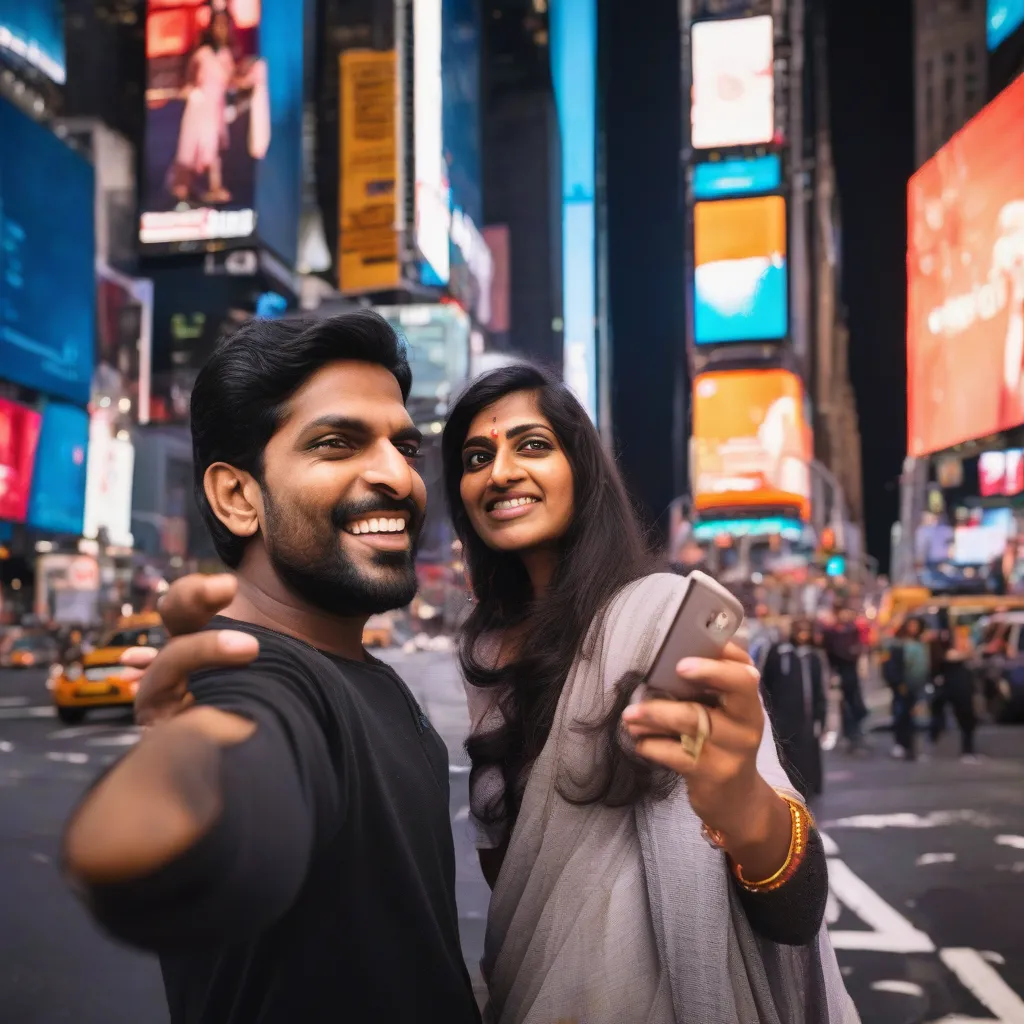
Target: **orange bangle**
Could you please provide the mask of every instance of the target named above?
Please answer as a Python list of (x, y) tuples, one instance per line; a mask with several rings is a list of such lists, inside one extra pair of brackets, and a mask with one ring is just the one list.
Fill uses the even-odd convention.
[(743, 877), (741, 865), (733, 863), (732, 870), (735, 878), (746, 891), (753, 893), (764, 893), (777, 890), (789, 882), (796, 873), (802, 863), (806, 853), (810, 832), (814, 825), (813, 817), (803, 803), (784, 793), (779, 793), (780, 797), (786, 801), (790, 809), (792, 826), (790, 847), (785, 861), (778, 871), (769, 878), (754, 882)]

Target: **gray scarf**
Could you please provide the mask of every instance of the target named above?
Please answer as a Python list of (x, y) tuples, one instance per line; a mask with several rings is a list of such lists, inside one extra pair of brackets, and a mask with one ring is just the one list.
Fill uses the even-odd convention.
[[(754, 934), (738, 901), (724, 854), (706, 844), (682, 783), (668, 799), (622, 808), (570, 804), (556, 793), (556, 779), (565, 785), (591, 770), (599, 753), (595, 737), (574, 724), (596, 720), (610, 705), (616, 684), (628, 670), (646, 673), (682, 599), (688, 581), (676, 575), (657, 574), (624, 588), (594, 626), (563, 690), (548, 742), (532, 769), (490, 907), (483, 967), (491, 998), (484, 1018), (491, 1024), (856, 1024), (860, 1020), (847, 993), (824, 925), (817, 941), (799, 949), (771, 943)], [(796, 796), (780, 764), (767, 720), (757, 767), (769, 783)]]

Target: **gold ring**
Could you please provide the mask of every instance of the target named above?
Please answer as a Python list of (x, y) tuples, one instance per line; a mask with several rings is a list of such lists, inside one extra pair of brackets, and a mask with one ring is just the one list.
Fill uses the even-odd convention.
[(698, 722), (696, 735), (692, 737), (686, 734), (680, 734), (680, 744), (685, 753), (693, 759), (695, 763), (699, 760), (704, 745), (710, 734), (711, 728), (710, 716), (706, 708), (702, 704), (697, 704)]

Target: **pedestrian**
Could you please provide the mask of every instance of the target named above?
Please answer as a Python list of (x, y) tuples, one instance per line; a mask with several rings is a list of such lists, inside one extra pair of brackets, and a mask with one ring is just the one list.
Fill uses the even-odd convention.
[[(725, 698), (713, 709), (689, 702), (646, 699), (641, 683), (686, 591), (686, 580), (674, 574), (652, 573), (624, 487), (586, 412), (564, 384), (529, 366), (494, 371), (477, 381), (456, 404), (443, 437), (447, 497), (471, 574), (473, 608), (459, 642), (470, 705), (471, 807), (483, 873), (493, 888), (483, 969), (490, 993), (487, 1020), (507, 1024), (573, 1019), (598, 1024), (635, 1020), (671, 1024), (857, 1021), (823, 924), (827, 877), (822, 841), (781, 767), (758, 697), (758, 677), (745, 654), (732, 644), (721, 660), (690, 659), (679, 666), (687, 679)], [(151, 708), (180, 698), (155, 675), (166, 649), (151, 666), (140, 692)], [(679, 913), (699, 894), (699, 913)], [(164, 617), (178, 596), (172, 587)]]
[(911, 761), (916, 759), (916, 729), (914, 711), (921, 698), (929, 678), (930, 664), (929, 646), (923, 639), (923, 625), (919, 618), (911, 617), (898, 629), (895, 637), (884, 649), (882, 666), (883, 676), (892, 691), (892, 713), (894, 740), (892, 757)]
[(863, 747), (862, 727), (868, 712), (864, 703), (858, 667), (861, 651), (860, 633), (853, 609), (845, 604), (840, 604), (833, 624), (825, 631), (825, 647), (831, 669), (839, 678), (842, 701), (841, 711), (843, 736), (848, 752), (859, 752)]
[(975, 685), (974, 673), (969, 660), (970, 651), (967, 644), (950, 637), (943, 653), (940, 665), (940, 674), (935, 678), (930, 711), (929, 739), (932, 752), (946, 729), (947, 705), (951, 706), (960, 732), (960, 752), (962, 761), (969, 764), (977, 762), (974, 739), (977, 721), (974, 703)]
[(765, 656), (762, 672), (762, 689), (767, 710), (780, 745), (782, 763), (794, 785), (805, 799), (821, 795), (823, 786), (821, 739), (827, 712), (825, 681), (828, 672), (820, 650), (815, 646), (813, 624), (808, 618), (798, 618), (792, 623), (789, 640), (773, 644)]
[(164, 665), (181, 684), (192, 670), (190, 708), (153, 729), (87, 793), (69, 822), (64, 841), (64, 869), (96, 919), (118, 938), (159, 953), (172, 1024), (304, 1024), (442, 1021), (475, 1024), (480, 1017), (458, 934), (447, 749), (397, 674), (362, 650), (362, 628), (370, 615), (408, 604), (417, 589), (413, 553), (425, 510), (425, 487), (415, 467), (421, 437), (404, 406), (412, 379), (403, 344), (383, 318), (366, 310), (319, 321), (253, 320), (217, 347), (195, 381), (191, 409), (196, 497), (220, 558), (237, 573), (237, 584), (214, 581), (205, 607), (228, 605), (192, 650), (171, 639)]

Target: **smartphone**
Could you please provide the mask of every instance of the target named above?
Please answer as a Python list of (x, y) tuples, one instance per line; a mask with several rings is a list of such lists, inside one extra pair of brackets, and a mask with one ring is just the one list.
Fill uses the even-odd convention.
[(676, 666), (684, 657), (719, 658), (726, 645), (735, 635), (743, 622), (744, 614), (742, 604), (727, 589), (704, 573), (695, 570), (688, 575), (688, 585), (672, 624), (657, 654), (645, 681), (645, 689), (669, 698), (704, 703), (714, 707), (720, 698), (717, 693), (694, 686), (677, 676)]

